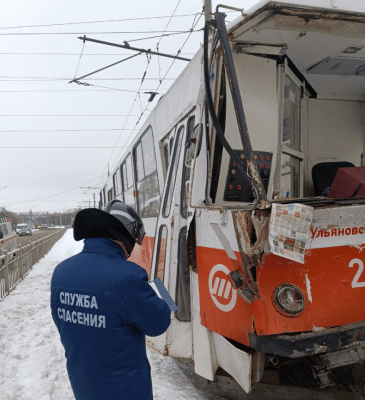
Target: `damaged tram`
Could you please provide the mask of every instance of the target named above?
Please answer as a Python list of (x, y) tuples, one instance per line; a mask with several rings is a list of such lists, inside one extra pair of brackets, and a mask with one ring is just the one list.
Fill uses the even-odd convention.
[[(162, 336), (147, 338), (149, 345), (166, 355), (192, 359), (196, 373), (212, 381), (219, 367), (231, 375), (247, 393), (254, 383), (260, 381), (267, 366), (307, 360), (320, 386), (331, 385), (331, 369), (361, 362), (365, 359), (365, 227), (365, 198), (361, 191), (365, 173), (365, 3), (355, 0), (306, 0), (272, 1), (262, 0), (226, 27), (221, 7), (205, 27), (204, 46), (189, 63), (181, 75), (159, 102), (107, 181), (100, 195), (100, 209), (115, 197), (136, 208), (143, 219), (147, 233), (142, 246), (136, 246), (131, 259), (146, 269), (151, 281), (159, 276), (179, 307), (172, 315), (172, 324)], [(289, 214), (295, 207), (310, 214), (304, 232), (295, 212), (290, 218), (288, 237), (280, 235), (282, 254), (274, 249), (278, 244), (270, 241), (275, 222), (273, 215)], [(295, 236), (301, 237), (298, 247)], [(353, 188), (348, 182), (355, 180)]]

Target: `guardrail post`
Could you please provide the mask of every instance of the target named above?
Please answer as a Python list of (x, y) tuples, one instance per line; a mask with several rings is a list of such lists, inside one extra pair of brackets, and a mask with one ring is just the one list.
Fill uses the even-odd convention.
[(7, 256), (8, 251), (6, 250), (3, 251), (3, 252), (5, 256), (4, 263), (5, 261), (5, 266), (4, 264), (5, 270), (5, 294), (9, 294), (10, 292), (10, 279), (8, 265), (8, 254)]
[[(22, 276), (20, 277), (23, 278), (24, 276), (24, 272), (23, 263), (18, 261), (17, 266), (15, 265), (15, 260), (14, 262), (14, 268), (15, 270), (15, 266), (16, 266), (18, 271), (18, 275)], [(20, 254), (24, 253), (23, 252), (23, 247), (21, 246), (19, 248), (20, 250)]]

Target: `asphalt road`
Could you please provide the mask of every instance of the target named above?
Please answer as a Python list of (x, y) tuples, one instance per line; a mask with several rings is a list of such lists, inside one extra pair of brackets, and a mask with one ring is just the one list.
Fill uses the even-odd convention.
[(32, 236), (25, 236), (19, 237), (19, 235), (17, 235), (17, 246), (24, 246), (29, 244), (30, 243), (43, 237), (59, 231), (61, 229), (51, 228), (42, 228), (44, 229), (33, 230), (32, 232)]

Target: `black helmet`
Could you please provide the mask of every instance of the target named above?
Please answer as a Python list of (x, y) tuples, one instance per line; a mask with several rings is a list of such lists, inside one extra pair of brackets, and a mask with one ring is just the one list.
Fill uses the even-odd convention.
[(129, 255), (134, 248), (135, 242), (141, 245), (145, 233), (143, 223), (134, 209), (118, 200), (114, 200), (108, 203), (105, 211), (93, 208), (86, 209), (82, 210), (76, 214), (74, 222), (74, 237), (76, 241), (89, 238), (107, 238), (112, 240), (121, 241), (126, 245)]
[(119, 220), (127, 230), (134, 240), (141, 246), (145, 233), (144, 226), (142, 221), (134, 209), (130, 206), (124, 203), (119, 200), (111, 200), (107, 205), (105, 211)]

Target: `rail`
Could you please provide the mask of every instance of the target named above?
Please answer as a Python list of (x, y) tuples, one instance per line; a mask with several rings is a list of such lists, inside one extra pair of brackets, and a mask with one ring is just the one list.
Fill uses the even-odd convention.
[(6, 251), (3, 251), (4, 254), (0, 256), (0, 301), (2, 301), (31, 270), (36, 263), (48, 253), (56, 242), (62, 237), (66, 230), (65, 228), (61, 230), (46, 236), (31, 243), (25, 246), (20, 247), (10, 252)]

